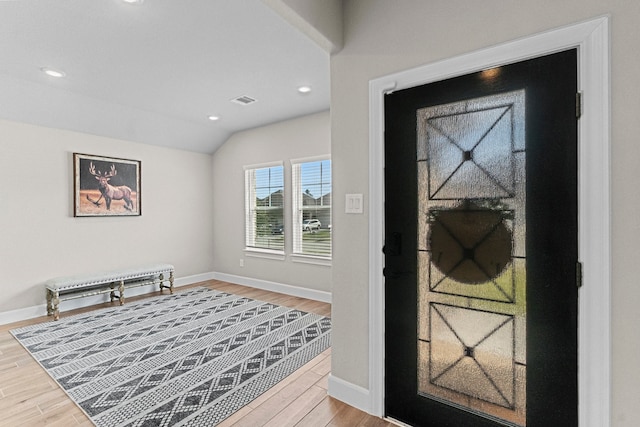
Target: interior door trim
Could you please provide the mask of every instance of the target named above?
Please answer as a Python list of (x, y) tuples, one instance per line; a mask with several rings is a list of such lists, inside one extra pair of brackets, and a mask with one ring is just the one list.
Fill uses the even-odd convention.
[(610, 219), (610, 74), (609, 16), (604, 16), (441, 61), (371, 80), (369, 84), (369, 323), (369, 413), (384, 417), (384, 279), (383, 275), (384, 259), (382, 251), (384, 230), (384, 95), (392, 91), (409, 88), (506, 64), (521, 61), (572, 48), (578, 48), (578, 88), (583, 94), (583, 109), (578, 131), (579, 258), (584, 267), (583, 286), (580, 290), (578, 323), (579, 327), (579, 427), (610, 427), (611, 364), (610, 299), (611, 276)]

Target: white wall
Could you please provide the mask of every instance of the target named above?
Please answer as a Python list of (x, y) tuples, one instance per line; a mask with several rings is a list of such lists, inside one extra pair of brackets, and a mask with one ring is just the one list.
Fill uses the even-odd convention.
[[(53, 277), (99, 271), (148, 263), (165, 262), (174, 264), (177, 278), (212, 272), (213, 251), (212, 216), (213, 200), (210, 189), (212, 169), (211, 156), (60, 130), (0, 120), (0, 296), (0, 313), (41, 305), (45, 302), (44, 281)], [(142, 160), (142, 217), (107, 217), (73, 218), (73, 169), (72, 156), (74, 152), (138, 160)]]
[(334, 237), (333, 296), (332, 375), (351, 384), (368, 389), (368, 211), (362, 216), (344, 215), (343, 193), (364, 193), (366, 207), (368, 192), (368, 152), (369, 146), (368, 83), (372, 79), (555, 28), (611, 13), (612, 51), (612, 170), (613, 222), (612, 239), (613, 261), (612, 296), (613, 426), (635, 426), (640, 418), (640, 369), (636, 360), (640, 350), (640, 335), (636, 332), (640, 321), (640, 288), (637, 284), (640, 273), (636, 247), (640, 237), (639, 221), (640, 193), (634, 187), (640, 179), (640, 145), (637, 141), (640, 130), (639, 112), (640, 60), (637, 43), (640, 38), (640, 2), (613, 0), (523, 0), (519, 1), (487, 0), (480, 5), (464, 0), (430, 1), (414, 0), (390, 1), (380, 0), (349, 0), (344, 3), (344, 49), (331, 58), (332, 104), (332, 152), (335, 196), (333, 226), (342, 231)]
[(320, 1), (314, 0), (263, 0), (263, 2), (269, 6), (283, 18), (310, 38), (323, 49), (330, 53), (338, 51), (342, 48), (342, 0), (324, 0)]
[[(284, 161), (285, 181), (285, 250), (289, 255), (292, 246), (291, 233), (286, 231), (291, 229), (292, 218), (291, 209), (291, 169), (290, 160), (330, 154), (330, 116), (328, 111), (234, 134), (213, 156), (213, 194), (215, 202), (213, 219), (214, 227), (214, 268), (216, 273), (220, 273), (309, 289), (324, 292), (331, 292), (331, 267), (293, 262), (288, 255), (285, 260), (265, 259), (245, 256), (244, 221), (245, 217), (244, 194), (244, 166), (280, 161)], [(240, 267), (241, 258), (244, 262), (244, 266)]]

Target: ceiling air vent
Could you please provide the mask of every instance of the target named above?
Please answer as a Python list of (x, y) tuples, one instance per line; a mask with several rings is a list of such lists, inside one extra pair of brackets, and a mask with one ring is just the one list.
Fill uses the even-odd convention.
[(256, 102), (257, 100), (248, 96), (244, 95), (231, 100), (233, 102), (242, 105), (249, 105)]

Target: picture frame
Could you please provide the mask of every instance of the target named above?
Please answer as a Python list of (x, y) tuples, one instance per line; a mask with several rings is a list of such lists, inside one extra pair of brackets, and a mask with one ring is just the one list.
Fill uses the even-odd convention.
[(74, 199), (74, 217), (140, 216), (141, 214), (141, 161), (78, 153), (73, 153)]

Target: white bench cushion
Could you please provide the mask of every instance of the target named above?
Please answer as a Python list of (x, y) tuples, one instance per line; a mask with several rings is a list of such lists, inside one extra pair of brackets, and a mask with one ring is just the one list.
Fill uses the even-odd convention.
[(59, 292), (81, 288), (101, 285), (113, 282), (125, 281), (138, 278), (143, 278), (149, 276), (156, 276), (162, 273), (169, 273), (175, 270), (172, 264), (156, 264), (145, 266), (119, 270), (95, 273), (91, 274), (54, 278), (45, 282), (45, 287), (50, 290)]

